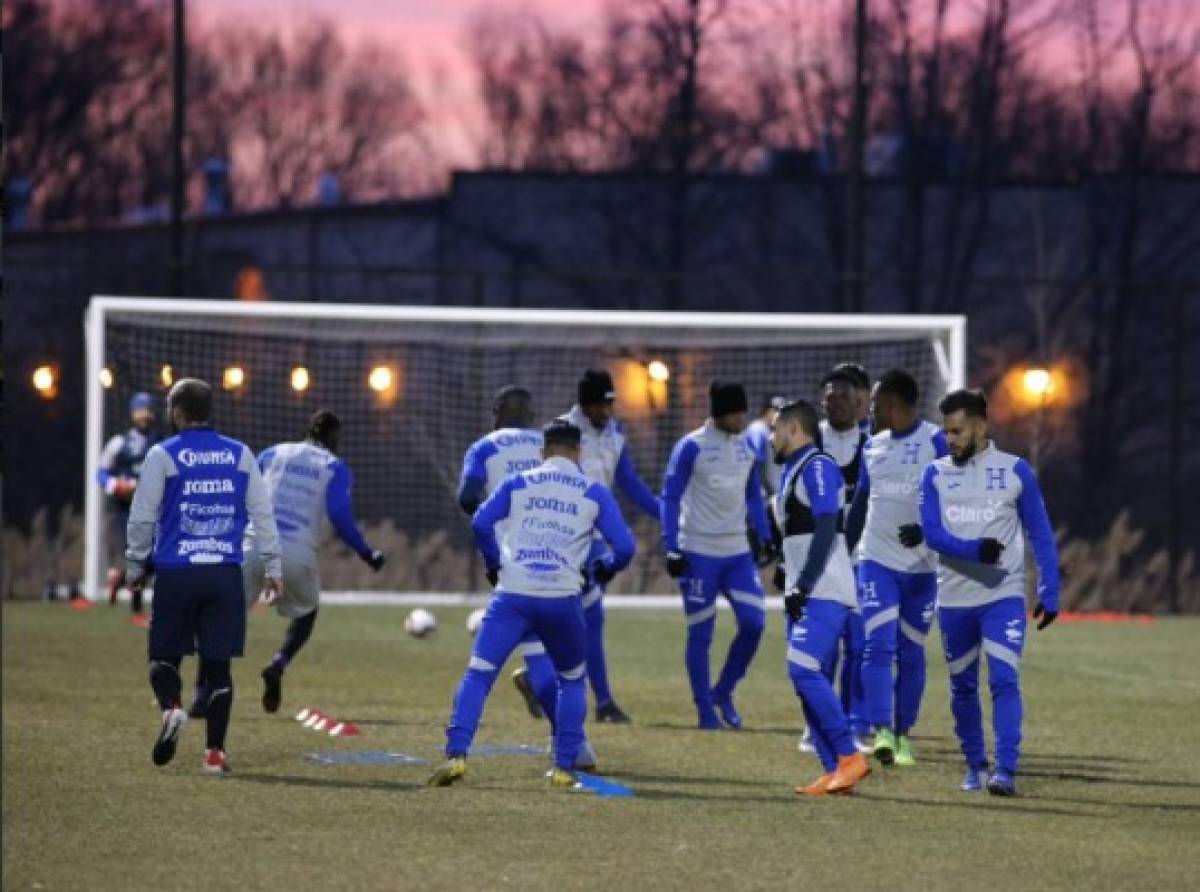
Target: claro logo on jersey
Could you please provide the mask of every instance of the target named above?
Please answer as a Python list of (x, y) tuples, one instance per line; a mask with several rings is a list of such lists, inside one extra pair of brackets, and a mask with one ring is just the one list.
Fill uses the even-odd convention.
[(953, 523), (988, 523), (994, 521), (998, 516), (998, 509), (1001, 503), (989, 500), (986, 507), (980, 506), (951, 505), (946, 510), (946, 519)]
[(190, 448), (184, 448), (177, 454), (176, 459), (182, 465), (189, 468), (197, 466), (220, 465), (234, 465), (238, 462), (232, 450), (227, 449), (196, 451)]
[(213, 480), (188, 480), (184, 482), (183, 495), (233, 494), (235, 490), (233, 481), (228, 479), (217, 479)]

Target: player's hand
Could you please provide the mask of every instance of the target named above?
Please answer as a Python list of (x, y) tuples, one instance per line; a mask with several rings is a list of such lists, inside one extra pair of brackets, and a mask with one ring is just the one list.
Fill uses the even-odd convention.
[(111, 486), (111, 494), (118, 502), (127, 503), (131, 501), (137, 486), (137, 480), (132, 478), (124, 477), (120, 477), (112, 481)]
[(799, 622), (803, 616), (803, 612), (807, 602), (808, 596), (808, 592), (798, 586), (787, 593), (784, 599), (784, 606), (785, 614), (794, 622)]
[(898, 538), (901, 544), (906, 548), (914, 548), (922, 544), (924, 540), (922, 525), (913, 523), (900, 526), (898, 530)]
[(1058, 611), (1047, 610), (1040, 600), (1035, 607), (1033, 613), (1033, 617), (1040, 620), (1036, 628), (1040, 631), (1044, 629), (1054, 622), (1058, 616)]
[(786, 586), (786, 568), (781, 560), (776, 566), (773, 574), (772, 581), (773, 585), (778, 592), (783, 592)]
[(260, 600), (266, 605), (271, 605), (283, 597), (283, 585), (281, 580), (271, 577), (266, 577), (264, 580), (263, 590), (260, 594)]
[(983, 564), (994, 565), (998, 562), (1005, 546), (995, 539), (990, 537), (980, 539), (979, 552), (979, 559)]
[(688, 570), (688, 564), (686, 559), (682, 553), (674, 551), (666, 553), (666, 566), (668, 574), (672, 578), (678, 578), (686, 574)]
[(606, 585), (615, 577), (616, 573), (602, 558), (597, 558), (590, 566), (588, 575), (593, 585)]
[(494, 587), (498, 584), (498, 580), (499, 568), (490, 567), (485, 570), (485, 576), (489, 583)]
[(772, 541), (768, 541), (759, 545), (756, 556), (756, 563), (758, 567), (764, 568), (779, 558), (780, 552), (778, 546)]
[(373, 571), (378, 572), (382, 569), (386, 562), (386, 557), (380, 550), (375, 550), (362, 556), (362, 559)]

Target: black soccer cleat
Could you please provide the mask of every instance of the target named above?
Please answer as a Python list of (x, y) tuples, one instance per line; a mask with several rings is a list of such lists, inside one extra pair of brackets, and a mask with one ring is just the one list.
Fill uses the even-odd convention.
[(170, 762), (175, 754), (178, 740), (182, 730), (188, 720), (188, 714), (178, 706), (163, 712), (161, 727), (152, 751), (152, 761), (157, 766), (163, 766)]
[(618, 706), (615, 701), (610, 701), (609, 703), (597, 706), (595, 713), (595, 720), (599, 722), (616, 723), (623, 724), (632, 722), (632, 718)]
[(261, 674), (264, 684), (264, 691), (262, 697), (262, 706), (267, 713), (276, 713), (280, 707), (282, 698), (282, 671), (274, 664), (270, 664), (262, 670)]
[(529, 713), (535, 719), (544, 719), (544, 713), (530, 679), (528, 668), (520, 667), (512, 673), (512, 680), (514, 685), (523, 698)]

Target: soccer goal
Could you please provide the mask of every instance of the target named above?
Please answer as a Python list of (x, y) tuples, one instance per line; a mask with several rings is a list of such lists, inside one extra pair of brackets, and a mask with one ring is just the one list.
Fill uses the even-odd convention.
[[(301, 438), (307, 418), (319, 407), (331, 408), (343, 418), (341, 453), (355, 475), (354, 505), (368, 538), (390, 561), (382, 574), (374, 575), (338, 544), (330, 543), (321, 559), (325, 591), (428, 593), (482, 592), (486, 589), (467, 523), (454, 498), (464, 450), (491, 426), (490, 405), (494, 391), (512, 382), (532, 390), (540, 423), (568, 410), (575, 401), (576, 381), (587, 367), (609, 368), (618, 389), (616, 411), (627, 432), (630, 452), (641, 477), (657, 491), (671, 447), (679, 436), (701, 424), (707, 412), (707, 386), (714, 377), (743, 382), (754, 410), (773, 393), (818, 400), (821, 376), (838, 361), (859, 361), (875, 376), (892, 367), (906, 367), (921, 384), (923, 409), (930, 415), (943, 392), (964, 383), (966, 322), (963, 316), (837, 315), (722, 313), (661, 313), (181, 300), (97, 296), (87, 312), (85, 592), (100, 598), (106, 550), (105, 496), (95, 481), (104, 440), (128, 427), (127, 404), (139, 390), (157, 395), (161, 432), (168, 432), (164, 397), (172, 382), (186, 376), (202, 377), (215, 387), (215, 426), (259, 451), (277, 442)], [(616, 592), (672, 591), (657, 554), (657, 526), (626, 505), (641, 544), (636, 564), (616, 581)]]

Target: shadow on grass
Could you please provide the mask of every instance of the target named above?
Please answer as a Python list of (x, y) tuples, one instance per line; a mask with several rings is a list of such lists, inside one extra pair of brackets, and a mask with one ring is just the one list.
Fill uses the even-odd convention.
[(700, 730), (695, 723), (655, 722), (643, 722), (638, 725), (646, 729), (655, 730), (686, 731), (707, 734), (722, 734), (739, 735), (758, 734), (790, 736), (794, 736), (798, 738), (803, 729), (800, 725), (788, 728), (776, 727), (745, 727), (737, 730), (726, 728), (715, 730)]
[(1135, 802), (1100, 800), (1052, 795), (1048, 796), (1035, 794), (1025, 797), (1032, 801), (1059, 802), (1080, 805), (1087, 805), (1120, 809), (1130, 809), (1152, 811), (1168, 811), (1186, 813), (1200, 813), (1200, 803), (1173, 803)]
[(887, 796), (869, 789), (856, 791), (853, 798), (873, 801), (894, 803), (906, 806), (925, 806), (936, 808), (980, 810), (986, 808), (994, 808), (1034, 815), (1053, 815), (1057, 816), (1110, 819), (1114, 816), (1051, 806), (1034, 807), (1020, 804), (1022, 797), (1014, 801), (1009, 799), (998, 801), (996, 797), (979, 794), (961, 794), (963, 799), (931, 800), (908, 796)]
[[(622, 780), (685, 786), (722, 785), (777, 788), (781, 786), (779, 782), (765, 781), (754, 781), (731, 777), (715, 777), (692, 775), (688, 776), (633, 772), (625, 770), (612, 769), (611, 774), (615, 779)], [(600, 774), (606, 773), (601, 770)]]
[(320, 778), (311, 776), (244, 773), (234, 773), (226, 779), (235, 782), (242, 782), (273, 786), (290, 786), (320, 789), (340, 789), (373, 790), (388, 792), (415, 792), (426, 788), (425, 783), (370, 780), (350, 780), (343, 778)]
[(1156, 780), (1134, 777), (1117, 777), (1069, 771), (1053, 771), (1023, 768), (1020, 772), (1020, 776), (1065, 781), (1073, 781), (1091, 784), (1105, 784), (1121, 786), (1144, 787), (1171, 789), (1200, 789), (1200, 783), (1189, 781)]

